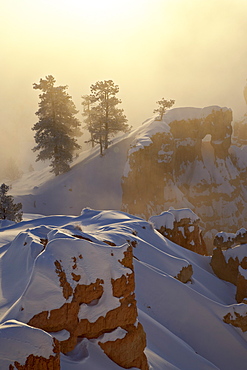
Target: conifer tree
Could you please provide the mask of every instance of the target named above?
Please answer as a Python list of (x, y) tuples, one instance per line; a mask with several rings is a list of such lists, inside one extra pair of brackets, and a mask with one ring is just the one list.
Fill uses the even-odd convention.
[(20, 222), (22, 219), (23, 212), (21, 211), (22, 207), (21, 203), (14, 204), (14, 201), (13, 196), (7, 195), (7, 193), (9, 190), (9, 186), (8, 186), (3, 183), (0, 188), (0, 219), (5, 219), (17, 222)]
[(33, 88), (41, 90), (43, 92), (39, 96), (40, 100), (39, 109), (36, 113), (40, 120), (33, 126), (32, 130), (36, 131), (34, 138), (37, 145), (33, 148), (33, 151), (39, 151), (36, 161), (43, 160), (51, 160), (51, 171), (58, 175), (67, 171), (71, 168), (69, 164), (73, 161), (73, 155), (74, 151), (80, 148), (75, 138), (81, 135), (79, 120), (74, 116), (78, 113), (70, 96), (66, 92), (67, 86), (54, 86), (55, 82), (56, 82), (53, 76), (49, 75), (44, 79), (40, 79), (39, 84), (33, 84)]
[(163, 98), (159, 101), (157, 101), (158, 106), (159, 107), (152, 112), (155, 113), (159, 113), (160, 118), (159, 119), (159, 120), (163, 120), (162, 119), (167, 110), (173, 106), (175, 102), (175, 100), (166, 100)]
[(82, 95), (83, 102), (82, 100), (83, 110), (82, 114), (85, 118), (84, 121), (86, 124), (84, 128), (85, 128), (89, 131), (90, 135), (90, 140), (86, 141), (86, 143), (92, 142), (91, 143), (93, 148), (94, 146), (94, 144), (97, 143), (95, 132), (96, 126), (95, 122), (94, 124), (95, 119), (94, 121), (95, 116), (93, 108), (95, 101), (96, 101), (94, 96), (90, 95), (84, 95), (83, 97)]
[(98, 81), (90, 87), (91, 93), (90, 95), (83, 96), (83, 102), (84, 110), (83, 114), (86, 118), (85, 119), (86, 126), (91, 135), (91, 141), (100, 145), (100, 152), (102, 156), (104, 150), (108, 148), (110, 142), (110, 138), (120, 132), (127, 132), (131, 129), (127, 123), (127, 119), (122, 110), (116, 106), (121, 103), (121, 100), (115, 96), (119, 91), (119, 87), (111, 80)]

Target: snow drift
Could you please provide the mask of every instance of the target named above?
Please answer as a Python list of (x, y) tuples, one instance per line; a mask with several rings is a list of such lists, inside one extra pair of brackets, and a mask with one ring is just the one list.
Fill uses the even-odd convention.
[[(111, 306), (118, 310), (121, 299), (129, 296), (128, 283), (120, 297), (109, 296), (112, 287), (111, 280), (117, 281), (121, 276), (130, 277), (132, 273), (131, 266), (119, 263), (130, 245), (132, 245), (134, 258), (135, 289), (139, 318), (147, 337), (147, 345), (145, 352), (150, 368), (154, 370), (175, 369), (191, 370), (195, 369), (245, 369), (247, 358), (247, 334), (225, 319), (235, 312), (240, 312), (244, 318), (247, 314), (246, 304), (237, 304), (235, 297), (236, 287), (232, 284), (219, 279), (213, 272), (210, 263), (210, 257), (199, 255), (168, 240), (154, 229), (152, 224), (140, 218), (121, 212), (84, 209), (80, 216), (54, 216), (33, 218), (0, 230), (1, 240), (0, 256), (1, 272), (1, 299), (0, 316), (2, 324), (0, 331), (14, 320), (25, 327), (28, 320), (31, 329), (32, 318), (38, 318), (39, 313), (45, 312), (45, 324), (53, 317), (54, 311), (64, 303), (66, 293), (68, 304), (73, 301), (73, 295), (78, 282), (88, 285), (94, 284), (96, 274), (104, 283), (99, 282), (97, 290), (102, 286), (105, 293), (89, 303), (79, 305), (80, 318), (96, 322), (100, 316), (105, 317)], [(61, 369), (71, 370), (82, 369), (107, 369), (112, 370), (122, 368), (110, 359), (104, 352), (104, 344), (124, 340), (130, 324), (113, 329), (111, 333), (105, 334), (98, 339), (84, 333), (71, 351), (60, 355)], [(71, 335), (71, 328), (48, 328), (43, 325), (42, 336), (46, 335), (50, 344), (55, 337), (60, 343), (65, 343)], [(183, 283), (176, 278), (180, 271), (191, 264), (193, 273), (190, 281)], [(25, 342), (25, 328), (19, 342), (15, 344), (16, 349)], [(52, 353), (52, 346), (48, 347), (44, 356), (49, 357)], [(138, 330), (138, 322), (134, 321), (133, 327)], [(54, 261), (60, 262), (54, 269)], [(64, 273), (68, 284), (64, 284)], [(132, 311), (130, 303), (127, 312)], [(25, 350), (24, 355), (31, 351)]]

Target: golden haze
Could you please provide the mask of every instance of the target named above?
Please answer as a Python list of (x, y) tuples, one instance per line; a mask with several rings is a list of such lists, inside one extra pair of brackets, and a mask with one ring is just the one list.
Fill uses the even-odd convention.
[(246, 107), (242, 93), (247, 75), (246, 65), (247, 53), (246, 37), (247, 31), (246, 13), (247, 9), (247, 0), (131, 0), (119, 1), (99, 0), (34, 0), (15, 0), (1, 4), (0, 42), (1, 46), (1, 77), (0, 120), (2, 129), (0, 159), (11, 156), (26, 160), (25, 153), (30, 158), (31, 148), (34, 144), (31, 128), (36, 121), (35, 111), (38, 107), (38, 93), (32, 89), (32, 84), (50, 73), (56, 78), (58, 84), (67, 85), (77, 108), (81, 110), (81, 95), (88, 94), (90, 85), (98, 80), (111, 79), (120, 86), (120, 97), (130, 124), (136, 127), (152, 114), (157, 100), (163, 97), (176, 100), (175, 106), (195, 106), (218, 105), (232, 107), (235, 116), (245, 113)]

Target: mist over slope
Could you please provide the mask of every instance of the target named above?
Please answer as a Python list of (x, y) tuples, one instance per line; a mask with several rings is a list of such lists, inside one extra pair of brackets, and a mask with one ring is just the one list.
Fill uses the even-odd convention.
[[(246, 146), (240, 147), (232, 144), (232, 113), (230, 109), (214, 106), (203, 108), (175, 108), (167, 112), (161, 121), (156, 117), (149, 119), (137, 129), (113, 140), (112, 144), (101, 158), (98, 148), (90, 149), (81, 154), (69, 172), (54, 178), (49, 172), (48, 168), (39, 172), (26, 175), (12, 185), (12, 193), (23, 205), (24, 212), (45, 214), (71, 214), (78, 215), (83, 207), (120, 210), (148, 219), (151, 215), (156, 215), (172, 206), (176, 208), (189, 207), (204, 221), (204, 228), (209, 237), (217, 231), (225, 230), (234, 232), (242, 226), (247, 216), (247, 196), (246, 171), (247, 165)], [(206, 142), (205, 137), (210, 137)]]

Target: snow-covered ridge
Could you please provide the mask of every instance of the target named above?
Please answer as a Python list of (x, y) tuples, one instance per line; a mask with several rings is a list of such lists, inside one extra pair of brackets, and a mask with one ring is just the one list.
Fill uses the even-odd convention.
[[(63, 295), (57, 272), (51, 274), (55, 259), (60, 263), (70, 285), (75, 287), (75, 282), (70, 274), (71, 267), (77, 279), (87, 284), (94, 280), (92, 274), (104, 273), (104, 283), (100, 283), (106, 288), (107, 275), (116, 280), (123, 273), (129, 275), (132, 270), (116, 262), (122, 259), (125, 246), (132, 242), (134, 256), (135, 290), (140, 320), (146, 333), (148, 346), (145, 352), (152, 370), (162, 370), (168, 368), (189, 369), (218, 369), (231, 370), (235, 368), (244, 370), (247, 359), (247, 336), (240, 329), (224, 322), (224, 317), (229, 313), (240, 309), (235, 300), (235, 287), (217, 278), (211, 270), (209, 257), (198, 255), (171, 242), (155, 231), (150, 223), (142, 219), (122, 212), (85, 209), (80, 216), (63, 216), (41, 217), (10, 226), (0, 232), (1, 240), (6, 240), (0, 249), (0, 279), (1, 283), (0, 318), (2, 323), (11, 318), (15, 320), (27, 320), (40, 309), (52, 309), (55, 300), (60, 305)], [(105, 345), (118, 337), (125, 341), (125, 329), (117, 327), (111, 333), (103, 336), (97, 340), (84, 338), (69, 355), (61, 357), (61, 368), (66, 370), (87, 369), (95, 370), (101, 368), (112, 370), (122, 369), (106, 356), (98, 343)], [(175, 278), (182, 268), (192, 264), (193, 270), (192, 281), (184, 284)], [(100, 302), (103, 315), (109, 305), (108, 298), (102, 296), (98, 302), (93, 302), (83, 314), (85, 318)], [(68, 340), (68, 332), (59, 330), (56, 336), (62, 340)], [(115, 260), (116, 270), (109, 269), (108, 264), (111, 259)], [(12, 284), (20, 277), (20, 270), (23, 276), (22, 284)], [(39, 238), (48, 240), (40, 244), (40, 251), (36, 246)], [(241, 316), (247, 312), (246, 305), (241, 305)], [(15, 270), (9, 270), (12, 260), (15, 260)], [(133, 326), (137, 331), (138, 325), (135, 320)], [(96, 258), (101, 248), (103, 254)], [(29, 264), (24, 265), (25, 258), (29, 260)], [(53, 333), (48, 334), (44, 332), (50, 339)], [(35, 244), (29, 242), (34, 237)], [(71, 302), (70, 294), (66, 302)], [(49, 289), (48, 297), (44, 292)], [(34, 246), (35, 253), (30, 253)], [(49, 350), (44, 356), (50, 355)], [(41, 273), (41, 266), (45, 274)], [(26, 253), (22, 246), (27, 248)], [(95, 311), (96, 317), (100, 314)]]
[(210, 106), (203, 108), (188, 107), (178, 108), (174, 108), (167, 111), (161, 120), (157, 120), (154, 115), (154, 117), (147, 120), (144, 123), (136, 132), (135, 138), (131, 145), (129, 152), (129, 156), (134, 152), (147, 146), (152, 143), (151, 137), (158, 133), (163, 133), (170, 134), (170, 123), (176, 121), (184, 120), (203, 119), (209, 115), (214, 111), (221, 111), (225, 112), (229, 110), (229, 108), (216, 106)]
[(175, 221), (179, 222), (183, 219), (189, 219), (191, 223), (195, 222), (200, 220), (200, 219), (192, 210), (188, 208), (178, 209), (169, 208), (169, 210), (164, 212), (157, 216), (151, 216), (149, 220), (153, 223), (156, 229), (160, 229), (163, 226), (167, 228), (172, 229)]
[[(177, 108), (169, 110), (160, 122), (154, 117), (150, 118), (134, 131), (115, 138), (103, 157), (99, 157), (99, 149), (95, 147), (80, 154), (69, 172), (54, 178), (47, 169), (38, 173), (27, 174), (20, 180), (12, 184), (11, 194), (15, 197), (15, 202), (21, 202), (25, 213), (54, 214), (79, 214), (82, 208), (89, 207), (96, 209), (109, 209), (122, 210), (147, 219), (168, 210), (170, 206), (178, 209), (190, 208), (204, 221), (208, 248), (211, 253), (213, 234), (223, 230), (234, 232), (243, 226), (247, 215), (246, 201), (247, 197), (246, 174), (247, 161), (246, 149), (231, 144), (232, 112), (225, 107), (212, 106), (204, 108)], [(210, 141), (203, 142), (204, 135), (212, 137)]]

